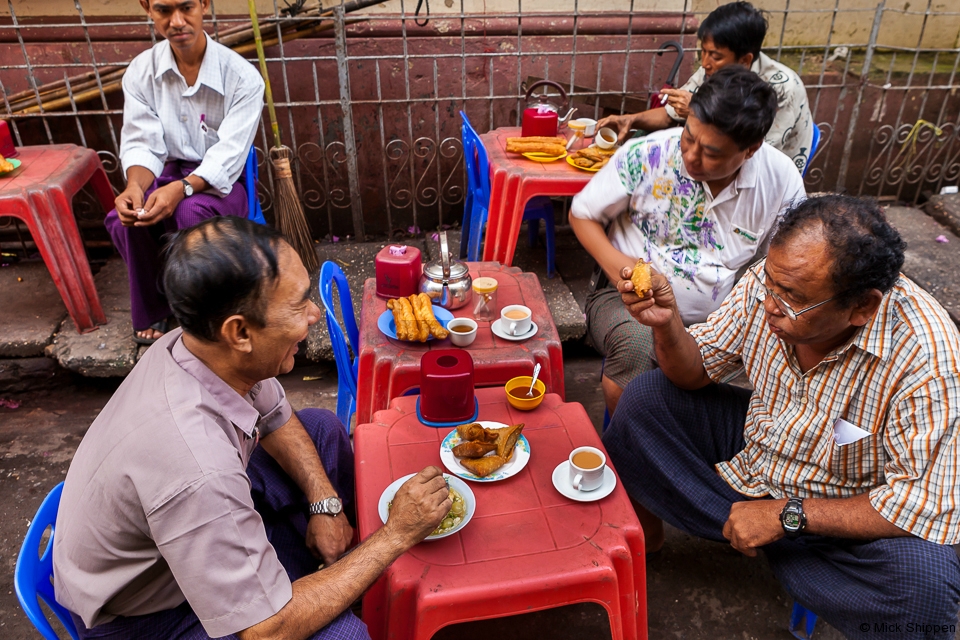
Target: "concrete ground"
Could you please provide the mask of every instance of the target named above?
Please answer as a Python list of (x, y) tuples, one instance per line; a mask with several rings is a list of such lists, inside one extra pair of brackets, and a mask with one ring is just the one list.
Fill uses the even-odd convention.
[[(66, 314), (44, 270), (34, 263), (0, 269), (0, 399), (19, 403), (18, 408), (0, 407), (0, 521), (0, 638), (16, 640), (38, 637), (18, 606), (12, 584), (16, 556), (29, 522), (46, 493), (63, 478), (83, 434), (119, 384), (120, 378), (88, 378), (56, 366), (54, 358), (70, 359), (72, 371), (109, 373), (114, 361), (130, 367), (135, 355), (124, 342), (130, 328), (124, 291), (116, 262), (109, 262), (96, 275), (107, 315), (116, 314), (116, 326), (102, 330), (107, 339), (54, 337)], [(668, 528), (666, 548), (648, 559), (647, 600), (650, 638), (791, 639), (786, 627), (792, 604), (761, 558), (747, 558), (723, 544), (707, 542)], [(565, 307), (570, 339), (564, 346), (567, 401), (582, 402), (598, 429), (604, 412), (599, 383), (600, 357), (582, 342), (582, 309), (592, 265), (568, 230), (557, 233), (559, 279), (547, 281), (542, 248), (529, 251), (522, 240), (515, 263), (525, 270), (537, 272), (556, 305)], [(904, 271), (937, 296), (957, 321), (960, 297), (951, 276), (960, 270), (960, 255), (953, 244), (936, 243), (936, 236), (945, 233), (954, 244), (959, 238), (917, 209), (890, 208), (890, 216), (910, 244)], [(610, 637), (605, 613), (596, 605), (578, 605), (505, 619), (456, 625), (437, 633), (436, 640), (468, 640), (485, 638), (577, 639)], [(303, 360), (282, 380), (295, 407), (335, 407), (336, 373), (332, 363)], [(327, 245), (321, 250), (340, 260), (353, 285), (370, 269), (372, 247)], [(823, 640), (838, 640), (841, 635), (821, 621), (814, 637)], [(307, 351), (317, 358), (324, 355), (323, 335), (315, 335)], [(108, 358), (98, 361), (88, 355), (113, 349)], [(419, 244), (430, 252), (429, 239)]]

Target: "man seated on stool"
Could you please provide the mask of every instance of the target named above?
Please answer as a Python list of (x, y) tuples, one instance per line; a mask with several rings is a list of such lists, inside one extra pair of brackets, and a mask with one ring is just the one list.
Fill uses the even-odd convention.
[[(610, 282), (617, 282), (621, 270), (642, 258), (668, 278), (676, 290), (683, 323), (701, 322), (718, 307), (733, 286), (739, 272), (764, 253), (778, 214), (805, 195), (801, 178), (787, 157), (763, 142), (776, 110), (776, 97), (769, 85), (748, 69), (733, 65), (711, 76), (691, 101), (691, 113), (683, 129), (672, 129), (627, 142), (572, 202), (570, 224), (582, 245), (597, 262)], [(614, 286), (593, 291), (586, 303), (589, 342), (605, 357), (602, 386), (608, 410), (612, 416), (622, 390), (633, 378), (653, 366), (650, 328), (637, 323), (624, 307)]]
[(761, 49), (767, 30), (767, 21), (761, 12), (747, 2), (735, 2), (717, 7), (700, 24), (697, 35), (700, 42), (700, 67), (680, 89), (665, 89), (658, 100), (666, 98), (666, 105), (639, 113), (607, 117), (598, 122), (598, 127), (611, 127), (619, 131), (620, 140), (624, 141), (631, 128), (651, 132), (683, 124), (690, 112), (689, 105), (691, 97), (712, 74), (729, 65), (739, 65), (752, 70), (769, 83), (776, 93), (778, 109), (772, 126), (766, 136), (766, 141), (789, 157), (802, 175), (809, 158), (813, 137), (813, 121), (805, 88), (797, 72), (761, 53)]
[(239, 181), (261, 117), (264, 83), (256, 69), (240, 55), (213, 41), (203, 30), (203, 17), (211, 0), (139, 0), (158, 32), (165, 39), (132, 60), (123, 78), (124, 107), (120, 159), (128, 184), (115, 201), (116, 208), (106, 217), (106, 226), (128, 269), (134, 338), (139, 344), (151, 344), (167, 330), (170, 309), (158, 286), (161, 269), (159, 256), (163, 233), (188, 227), (212, 216), (248, 216), (247, 192)]
[(175, 235), (163, 279), (179, 328), (171, 331), (147, 351), (88, 430), (68, 471), (58, 514), (53, 555), (56, 600), (73, 613), (81, 638), (156, 639), (263, 638), (367, 639), (366, 627), (348, 609), (392, 561), (435, 529), (452, 507), (441, 470), (429, 466), (401, 487), (386, 524), (345, 556), (354, 532), (347, 518), (353, 499), (353, 454), (343, 424), (328, 410), (306, 409), (294, 414), (275, 376), (291, 371), (297, 347), (321, 313), (310, 299), (311, 281), (298, 255), (276, 231), (241, 218), (216, 217)]
[[(958, 459), (960, 452), (960, 334), (946, 311), (926, 292), (901, 274), (905, 244), (876, 204), (845, 196), (826, 196), (805, 201), (784, 215), (765, 261), (750, 268), (718, 310), (703, 323), (684, 329), (675, 288), (661, 275), (653, 275), (652, 293), (639, 300), (628, 279), (618, 283), (624, 302), (638, 321), (652, 327), (660, 369), (640, 376), (628, 385), (603, 441), (637, 509), (650, 551), (663, 544), (662, 519), (692, 535), (729, 544), (749, 557), (764, 549), (774, 574), (791, 596), (850, 638), (885, 638), (896, 625), (896, 637), (953, 638), (960, 601), (960, 566), (952, 545), (960, 542)], [(722, 384), (745, 372), (755, 392)], [(909, 624), (940, 625), (942, 633), (909, 633)]]

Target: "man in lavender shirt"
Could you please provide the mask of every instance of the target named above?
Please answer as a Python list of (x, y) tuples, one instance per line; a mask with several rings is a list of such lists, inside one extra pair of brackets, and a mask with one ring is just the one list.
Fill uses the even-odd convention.
[(54, 584), (57, 601), (73, 613), (81, 638), (151, 639), (274, 638), (367, 639), (366, 626), (348, 609), (392, 561), (435, 529), (451, 507), (441, 470), (429, 466), (400, 488), (386, 525), (345, 555), (352, 538), (353, 455), (344, 427), (331, 411), (311, 409), (293, 412), (275, 375), (291, 371), (298, 345), (321, 314), (309, 297), (312, 283), (298, 255), (275, 230), (243, 219), (216, 217), (177, 233), (171, 244), (163, 281), (172, 310), (181, 326), (162, 337), (144, 355), (88, 430), (68, 471), (57, 520), (54, 548)]

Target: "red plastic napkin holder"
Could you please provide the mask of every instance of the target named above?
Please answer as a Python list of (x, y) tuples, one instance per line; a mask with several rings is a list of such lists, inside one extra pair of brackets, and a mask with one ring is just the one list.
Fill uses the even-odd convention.
[(423, 420), (436, 423), (449, 423), (468, 420), (475, 414), (474, 369), (472, 358), (468, 351), (459, 349), (430, 350), (422, 356), (420, 364), (420, 414)]

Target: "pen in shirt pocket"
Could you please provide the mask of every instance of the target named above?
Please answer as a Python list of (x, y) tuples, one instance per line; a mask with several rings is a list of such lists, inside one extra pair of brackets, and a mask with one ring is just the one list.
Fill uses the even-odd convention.
[(205, 114), (201, 114), (200, 117), (200, 128), (203, 133), (208, 133), (208, 128), (205, 122)]

